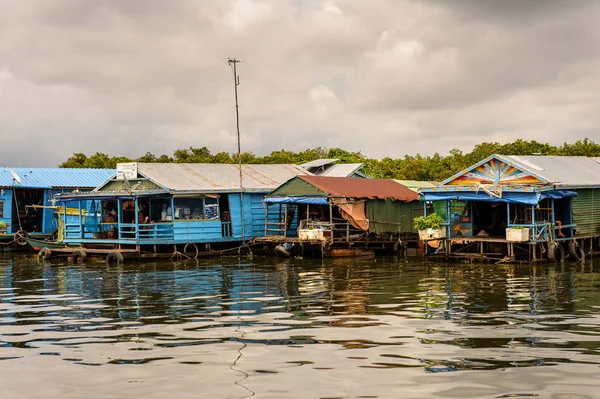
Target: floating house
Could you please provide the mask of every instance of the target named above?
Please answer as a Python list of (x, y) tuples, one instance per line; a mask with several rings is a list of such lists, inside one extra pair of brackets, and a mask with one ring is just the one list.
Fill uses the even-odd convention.
[(376, 248), (392, 247), (400, 242), (405, 242), (415, 235), (411, 221), (416, 214), (423, 215), (423, 209), (417, 193), (391, 180), (381, 179), (360, 179), (345, 177), (309, 176), (294, 177), (277, 188), (266, 197), (265, 234), (259, 241), (276, 246), (285, 244), (285, 250), (291, 254), (295, 251), (301, 252), (309, 245), (317, 245), (322, 255), (348, 254), (350, 255)]
[(61, 204), (72, 208), (84, 209), (87, 214), (74, 219), (65, 214), (61, 216), (65, 223), (61, 243), (69, 248), (51, 251), (58, 253), (69, 253), (72, 247), (84, 247), (83, 251), (111, 256), (122, 261), (123, 255), (139, 256), (145, 253), (150, 254), (184, 252), (196, 257), (201, 249), (207, 252), (246, 242), (263, 234), (265, 211), (262, 201), (264, 196), (282, 183), (297, 175), (309, 174), (306, 170), (296, 165), (243, 165), (241, 171), (237, 164), (187, 164), (127, 163), (118, 165), (111, 178), (92, 192), (83, 192), (64, 194), (58, 197)]
[(321, 176), (336, 177), (344, 177), (363, 178), (367, 177), (361, 170), (365, 164), (361, 163), (352, 163), (340, 164), (338, 159), (319, 159), (299, 165), (301, 166), (312, 174)]
[(538, 156), (513, 156), (493, 155), (447, 179), (440, 186), (421, 188), (426, 214), (437, 213), (442, 219), (442, 231), (424, 239), (438, 249), (429, 251), (432, 255), (447, 258), (457, 257), (470, 259), (535, 260), (545, 259), (558, 260), (568, 253), (572, 259), (580, 259), (584, 254), (598, 249), (600, 233), (600, 163), (589, 157)]
[(58, 229), (57, 220), (54, 216), (56, 195), (76, 191), (89, 191), (100, 185), (110, 177), (114, 170), (102, 169), (33, 168), (16, 168), (2, 167), (0, 171), (0, 241), (6, 243), (15, 241), (15, 235), (19, 244), (25, 245), (24, 237), (28, 236), (42, 239), (51, 235)]
[(394, 181), (398, 183), (415, 192), (419, 193), (421, 189), (434, 187), (438, 184), (437, 183), (426, 181), (408, 180), (404, 180), (394, 179)]

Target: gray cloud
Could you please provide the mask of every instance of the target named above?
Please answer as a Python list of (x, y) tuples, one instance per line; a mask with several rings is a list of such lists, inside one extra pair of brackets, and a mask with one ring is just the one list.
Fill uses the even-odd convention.
[(600, 139), (597, 133), (600, 79), (598, 75), (600, 30), (595, 20), (600, 3), (585, 1), (442, 0), (365, 2), (361, 0), (201, 0), (158, 1), (27, 0), (18, 2), (4, 0), (0, 2), (0, 135), (2, 164), (53, 166), (76, 152), (104, 152), (114, 155), (140, 156), (147, 151), (170, 154), (177, 148), (206, 145), (215, 152), (236, 150), (232, 76), (225, 59), (233, 55), (245, 61), (239, 65), (243, 149), (262, 155), (277, 149), (301, 150), (316, 145), (361, 150), (371, 157), (400, 157), (407, 153), (445, 152), (456, 146), (465, 150), (482, 141), (508, 141), (519, 137), (555, 143), (585, 137)]

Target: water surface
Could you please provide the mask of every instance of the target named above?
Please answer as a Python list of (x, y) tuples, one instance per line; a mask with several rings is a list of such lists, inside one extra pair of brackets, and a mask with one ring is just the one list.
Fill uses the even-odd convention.
[(199, 261), (138, 263), (108, 268), (102, 263), (90, 263), (84, 266), (55, 262), (40, 263), (27, 255), (0, 255), (0, 398), (241, 398), (246, 397), (269, 398), (600, 398), (600, 263), (580, 265), (509, 265), (431, 264), (399, 258), (324, 261), (260, 259), (224, 259)]

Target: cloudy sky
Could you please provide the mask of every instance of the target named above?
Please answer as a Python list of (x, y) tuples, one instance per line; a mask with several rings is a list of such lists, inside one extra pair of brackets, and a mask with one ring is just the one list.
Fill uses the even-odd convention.
[(315, 146), (340, 147), (378, 158), (416, 153), (446, 152), (455, 147), (468, 151), (478, 142), (532, 139), (558, 144), (586, 137), (599, 141), (600, 110), (600, 0), (329, 0), (18, 0), (0, 0), (0, 165), (55, 166), (75, 152), (97, 152), (136, 157), (148, 152), (171, 155), (175, 149), (206, 145), (214, 152), (236, 150), (232, 71), (227, 65), (227, 57), (239, 57), (242, 150), (264, 155), (278, 149), (301, 150)]

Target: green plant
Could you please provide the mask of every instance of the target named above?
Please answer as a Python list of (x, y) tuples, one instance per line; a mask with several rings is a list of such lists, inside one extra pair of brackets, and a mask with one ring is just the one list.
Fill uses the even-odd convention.
[(433, 213), (427, 216), (419, 216), (413, 220), (413, 225), (415, 229), (419, 231), (424, 230), (428, 228), (437, 229), (441, 229), (441, 224), (443, 220), (438, 214)]

